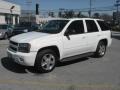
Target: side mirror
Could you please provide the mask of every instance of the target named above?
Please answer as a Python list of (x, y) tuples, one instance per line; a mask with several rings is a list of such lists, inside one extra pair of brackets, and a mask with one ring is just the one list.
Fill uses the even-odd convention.
[(69, 41), (70, 39), (69, 34), (70, 33), (66, 32), (65, 31), (64, 36), (66, 36)]
[(64, 34), (64, 36), (67, 36), (68, 38), (69, 34), (69, 31), (68, 28)]
[(69, 36), (68, 32), (66, 32), (65, 31), (64, 36)]

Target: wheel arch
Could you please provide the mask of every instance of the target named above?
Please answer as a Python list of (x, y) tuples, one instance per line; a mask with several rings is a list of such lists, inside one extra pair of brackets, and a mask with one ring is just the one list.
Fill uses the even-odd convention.
[[(106, 51), (106, 47), (108, 46), (108, 41), (105, 37), (104, 39), (100, 39), (96, 48), (96, 50), (94, 54), (94, 57), (99, 57), (97, 58), (102, 57), (104, 56)], [(99, 52), (99, 45), (101, 42), (104, 43), (105, 46), (105, 50), (104, 55), (101, 55), (97, 52)]]
[(107, 38), (103, 38), (105, 39), (102, 39), (98, 42), (102, 42), (101, 41), (105, 43), (106, 46), (108, 46), (108, 42)]
[(50, 49), (54, 51), (59, 58), (60, 58), (60, 53), (59, 48), (55, 45), (51, 45), (53, 46), (47, 46), (39, 49), (37, 53), (37, 54), (41, 51), (46, 49)]
[(48, 72), (52, 71), (55, 67), (55, 64), (54, 67), (49, 71), (44, 71), (41, 66), (41, 68), (40, 69), (39, 64), (39, 63), (42, 61), (38, 60), (39, 59), (40, 51), (42, 55), (42, 51), (45, 52), (44, 50), (49, 50), (47, 51), (53, 50), (55, 52), (58, 57), (57, 58), (56, 56), (57, 60), (59, 60), (58, 56), (59, 58), (60, 57), (59, 50), (57, 46), (53, 45), (54, 46), (49, 46), (40, 48), (37, 53), (36, 58), (34, 63), (34, 67), (38, 70), (42, 71), (43, 72)]

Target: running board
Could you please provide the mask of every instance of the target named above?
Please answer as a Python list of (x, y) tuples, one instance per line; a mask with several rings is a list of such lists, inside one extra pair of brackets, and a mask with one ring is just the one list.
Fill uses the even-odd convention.
[(86, 57), (88, 57), (94, 54), (93, 52), (89, 52), (91, 53), (87, 53), (78, 55), (65, 58), (60, 60), (60, 62), (70, 61), (81, 58)]

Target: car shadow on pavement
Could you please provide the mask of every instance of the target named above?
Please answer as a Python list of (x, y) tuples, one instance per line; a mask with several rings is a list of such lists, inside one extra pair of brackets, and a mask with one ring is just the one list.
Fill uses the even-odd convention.
[(25, 71), (25, 67), (18, 64), (12, 61), (13, 60), (7, 57), (5, 57), (1, 59), (1, 63), (3, 66), (5, 68), (10, 71), (17, 73), (28, 73)]
[(10, 38), (6, 39), (1, 39), (0, 37), (0, 41), (10, 40), (8, 39)]
[(11, 59), (7, 57), (5, 57), (1, 59), (1, 63), (4, 68), (15, 73), (19, 73), (23, 74), (28, 73), (28, 71), (32, 73), (41, 73), (37, 71), (32, 67), (23, 66), (16, 63)]
[[(1, 63), (4, 68), (12, 72), (16, 73), (25, 74), (30, 72), (31, 73), (38, 74), (42, 74), (44, 73), (36, 70), (34, 69), (36, 68), (31, 67), (23, 66), (16, 63), (11, 59), (7, 57), (5, 57), (1, 59)], [(80, 58), (82, 59), (77, 59), (72, 61), (68, 61), (57, 64), (57, 67), (60, 67), (69, 65), (84, 61), (88, 60), (90, 58)]]

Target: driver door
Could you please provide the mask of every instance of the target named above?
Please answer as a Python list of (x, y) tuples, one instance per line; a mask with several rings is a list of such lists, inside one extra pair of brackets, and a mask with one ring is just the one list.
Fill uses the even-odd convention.
[(63, 55), (64, 58), (72, 56), (81, 54), (86, 52), (87, 51), (86, 46), (87, 48), (87, 44), (85, 32), (83, 20), (76, 20), (78, 21), (73, 21), (68, 27), (68, 28), (65, 33), (65, 36), (63, 37), (64, 49), (64, 55), (63, 53), (64, 57)]

